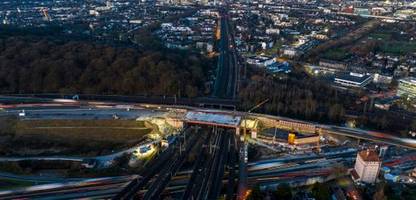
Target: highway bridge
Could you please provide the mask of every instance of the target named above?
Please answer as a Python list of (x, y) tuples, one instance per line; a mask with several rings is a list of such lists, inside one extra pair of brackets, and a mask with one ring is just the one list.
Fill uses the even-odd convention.
[[(349, 128), (340, 126), (321, 124), (313, 122), (306, 121), (288, 118), (286, 117), (267, 115), (263, 114), (251, 113), (247, 116), (255, 118), (260, 118), (274, 120), (281, 124), (286, 124), (285, 127), (286, 128), (303, 131), (303, 130), (308, 131), (314, 130), (314, 132), (321, 134), (329, 134), (345, 136), (352, 138), (362, 139), (364, 140), (387, 144), (395, 146), (399, 146), (411, 149), (416, 149), (416, 139), (398, 137), (390, 133), (385, 133), (376, 131), (359, 129), (357, 128)], [(245, 112), (240, 112), (240, 115), (243, 116)]]
[[(198, 124), (198, 120), (207, 120), (199, 126), (206, 126), (202, 129), (192, 133), (188, 128), (178, 140), (148, 165), (140, 176), (117, 182), (106, 181), (93, 184), (92, 183), (44, 189), (40, 188), (8, 193), (0, 193), (0, 198), (13, 199), (20, 197), (51, 197), (58, 194), (64, 198), (81, 197), (112, 197), (116, 199), (130, 199), (135, 197), (149, 199), (156, 198), (174, 191), (183, 199), (191, 199), (195, 197), (205, 199), (217, 197), (221, 194), (225, 195), (227, 199), (232, 199), (236, 193), (236, 187), (246, 176), (248, 185), (257, 182), (267, 184), (276, 183), (288, 177), (282, 174), (290, 174), (290, 176), (299, 176), (299, 171), (314, 170), (312, 175), (321, 176), (330, 172), (320, 170), (340, 160), (350, 160), (355, 157), (353, 151), (345, 157), (338, 154), (325, 155), (321, 157), (298, 157), (294, 160), (282, 159), (247, 165), (247, 173), (242, 176), (237, 176), (241, 171), (238, 164), (243, 158), (238, 156), (238, 152), (243, 148), (236, 143), (236, 135), (233, 129), (242, 125), (233, 123), (241, 123), (242, 117), (259, 118), (265, 118), (276, 121), (287, 126), (294, 126), (314, 130), (323, 134), (332, 134), (345, 136), (416, 149), (416, 140), (400, 138), (385, 133), (320, 124), (287, 118), (260, 114), (218, 110), (210, 110), (187, 107), (178, 107), (186, 113), (193, 113), (189, 119), (194, 124)], [(115, 112), (123, 112), (125, 116), (130, 118), (142, 114), (171, 112), (176, 106), (164, 105), (157, 105), (157, 110), (151, 110), (136, 104), (127, 104), (130, 110), (119, 108), (121, 104), (113, 103), (103, 108), (83, 108), (75, 109), (77, 116), (85, 117), (84, 112), (102, 117), (109, 116)], [(40, 118), (45, 118), (57, 116), (64, 117), (66, 112), (73, 112), (74, 108), (69, 108), (63, 103), (62, 108), (46, 109), (33, 108), (33, 113), (41, 114)], [(194, 164), (192, 172), (185, 178), (178, 178), (184, 160), (190, 152), (196, 152), (200, 155)], [(17, 115), (19, 111), (13, 108), (6, 108), (0, 115)], [(29, 118), (32, 112), (29, 105), (26, 112)], [(206, 122), (215, 118), (211, 125)], [(197, 132), (203, 130), (208, 131), (203, 134)], [(202, 117), (205, 113), (209, 113), (207, 118)], [(215, 182), (217, 186), (207, 184)], [(225, 124), (230, 121), (232, 126)], [(219, 129), (222, 123), (226, 125)], [(227, 191), (222, 191), (225, 186)], [(70, 118), (74, 117), (71, 113)]]
[(6, 96), (0, 96), (0, 103), (5, 104), (3, 105), (15, 104), (18, 102), (26, 104), (26, 103), (30, 103), (34, 105), (45, 105), (50, 104), (55, 102), (54, 99), (58, 99), (62, 100), (64, 99), (71, 100), (71, 99), (75, 100), (79, 103), (97, 101), (109, 103), (113, 102), (136, 103), (157, 104), (177, 106), (187, 106), (219, 109), (236, 110), (239, 102), (237, 99), (210, 97), (183, 98), (172, 96), (144, 96), (146, 95), (138, 96), (112, 95), (104, 95), (82, 94), (58, 94), (52, 93), (50, 94), (10, 94)]
[[(221, 125), (221, 119), (232, 116), (233, 121), (239, 119), (240, 123), (243, 117), (256, 118), (263, 120), (273, 121), (284, 128), (302, 131), (314, 132), (322, 134), (328, 134), (339, 135), (382, 143), (414, 149), (416, 149), (416, 140), (408, 138), (401, 138), (388, 133), (384, 133), (370, 130), (365, 130), (353, 128), (348, 128), (339, 126), (320, 124), (312, 122), (293, 119), (285, 117), (254, 113), (248, 113), (236, 111), (222, 110), (202, 109), (198, 107), (187, 107), (168, 105), (155, 105), (156, 109), (143, 107), (141, 104), (118, 103), (98, 102), (93, 103), (85, 101), (83, 105), (74, 105), (70, 102), (71, 108), (65, 103), (56, 104), (52, 109), (44, 109), (40, 108), (36, 105), (20, 103), (16, 104), (8, 104), (3, 108), (5, 112), (0, 112), (0, 116), (14, 115), (18, 116), (20, 109), (25, 109), (26, 114), (26, 118), (33, 119), (88, 119), (92, 118), (103, 119), (112, 119), (113, 114), (116, 113), (126, 119), (135, 119), (142, 115), (150, 117), (155, 115), (163, 117), (165, 113), (172, 109), (178, 109), (183, 110), (185, 114), (189, 112), (200, 113), (215, 113), (215, 116), (218, 116), (218, 124), (214, 120), (212, 124)], [(119, 107), (121, 105), (132, 109), (129, 111)], [(237, 128), (242, 126), (242, 124), (237, 125), (233, 124), (232, 126)], [(46, 106), (50, 103), (42, 103)], [(208, 123), (201, 120), (200, 123)], [(181, 118), (178, 120), (183, 120), (186, 118)]]

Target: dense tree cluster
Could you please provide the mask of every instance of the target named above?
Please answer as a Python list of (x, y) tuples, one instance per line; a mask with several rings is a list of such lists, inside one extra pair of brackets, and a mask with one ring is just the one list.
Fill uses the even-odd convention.
[(106, 45), (100, 45), (78, 41), (72, 42), (53, 41), (45, 39), (35, 40), (19, 37), (11, 37), (0, 40), (0, 93), (77, 93), (100, 94), (153, 95), (174, 95), (192, 97), (200, 95), (199, 91), (204, 91), (205, 73), (211, 66), (211, 61), (188, 52), (169, 52), (152, 50), (142, 52), (133, 48), (113, 47)]
[[(306, 75), (299, 68), (289, 75), (278, 75), (276, 76), (255, 68), (251, 68), (249, 79), (241, 86), (239, 95), (241, 103), (241, 110), (247, 110), (268, 98), (268, 102), (255, 110), (257, 112), (290, 117), (318, 122), (333, 123), (339, 124), (345, 122), (347, 115), (356, 116), (355, 121), (358, 127), (376, 129), (407, 137), (409, 131), (416, 131), (416, 121), (411, 119), (413, 114), (396, 111), (387, 111), (374, 109), (363, 111), (365, 106), (356, 102), (362, 95), (342, 90), (338, 90), (326, 82)], [(398, 121), (394, 119), (402, 119)]]
[(338, 97), (337, 90), (326, 84), (316, 79), (309, 78), (301, 74), (295, 73), (288, 77), (276, 77), (272, 75), (261, 75), (257, 72), (252, 75), (250, 80), (241, 88), (240, 95), (244, 109), (247, 109), (268, 98), (269, 102), (257, 110), (273, 114), (296, 117), (311, 120), (318, 121), (326, 119), (329, 119), (334, 122), (340, 121), (345, 113), (345, 109), (342, 103), (348, 100)]
[[(12, 36), (0, 31), (0, 93), (66, 93), (135, 95), (191, 97), (204, 96), (209, 94), (205, 84), (208, 80), (206, 75), (216, 61), (188, 51), (173, 50), (165, 50), (159, 41), (152, 37), (151, 29), (146, 29), (135, 34), (134, 40), (136, 44), (98, 44), (88, 40), (81, 40), (71, 41), (60, 36), (47, 36), (48, 30), (42, 30), (40, 34), (36, 34), (23, 32), (17, 36)], [(391, 123), (394, 118), (404, 118), (395, 113), (375, 111), (363, 113), (363, 108), (355, 103), (356, 95), (341, 93), (323, 81), (308, 76), (299, 68), (295, 67), (293, 72), (289, 75), (271, 75), (258, 68), (248, 68), (248, 79), (241, 82), (239, 97), (241, 110), (246, 110), (266, 99), (270, 101), (255, 111), (258, 112), (304, 119), (314, 121), (337, 123), (343, 121), (347, 112), (360, 117), (357, 124), (390, 131), (400, 130), (404, 136), (409, 130), (414, 130), (409, 120), (402, 120), (404, 123)]]
[(316, 183), (312, 186), (312, 193), (313, 197), (317, 200), (324, 200), (331, 199), (331, 191), (330, 193), (329, 185), (324, 183), (318, 183), (320, 182)]

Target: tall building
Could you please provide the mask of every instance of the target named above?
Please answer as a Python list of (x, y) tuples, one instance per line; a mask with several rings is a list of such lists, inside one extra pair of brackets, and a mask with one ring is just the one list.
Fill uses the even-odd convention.
[(357, 176), (357, 180), (362, 182), (369, 183), (374, 183), (379, 175), (379, 171), (381, 166), (381, 161), (378, 154), (375, 150), (371, 150), (369, 149), (359, 152), (357, 155), (355, 166), (353, 171), (353, 175)]
[(399, 85), (397, 93), (398, 97), (399, 96), (407, 95), (409, 97), (416, 98), (416, 78), (414, 77), (407, 77), (409, 78), (400, 79), (399, 81)]

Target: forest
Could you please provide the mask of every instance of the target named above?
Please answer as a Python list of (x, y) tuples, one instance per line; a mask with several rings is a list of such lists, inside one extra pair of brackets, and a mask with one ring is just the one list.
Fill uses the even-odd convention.
[(83, 41), (72, 41), (52, 40), (47, 37), (34, 37), (19, 36), (0, 38), (0, 92), (4, 94), (19, 93), (63, 93), (104, 94), (147, 95), (176, 95), (180, 97), (193, 97), (203, 95), (200, 91), (205, 91), (204, 84), (207, 79), (204, 75), (212, 66), (212, 61), (196, 54), (185, 51), (140, 50), (130, 47), (120, 47)]
[[(289, 117), (311, 121), (335, 124), (342, 124), (348, 119), (354, 120), (357, 127), (364, 128), (369, 128), (377, 130), (381, 130), (406, 137), (409, 130), (416, 130), (416, 119), (401, 112), (388, 111), (373, 109), (363, 112), (365, 106), (356, 102), (361, 97), (359, 92), (355, 93), (337, 89), (322, 80), (307, 76), (303, 70), (299, 67), (295, 67), (293, 72), (289, 75), (274, 75), (258, 68), (250, 68), (247, 76), (247, 80), (243, 81), (239, 95), (241, 103), (241, 110), (247, 110), (259, 103), (267, 99), (269, 101), (254, 111), (256, 112)], [(398, 121), (395, 119), (402, 119)]]
[[(70, 40), (61, 36), (42, 34), (34, 37), (25, 33), (15, 36), (2, 34), (0, 30), (0, 93), (5, 94), (40, 93), (126, 95), (167, 96), (173, 96), (190, 98), (210, 95), (207, 72), (214, 69), (216, 60), (205, 57), (195, 52), (165, 49), (159, 41), (152, 36), (151, 31), (142, 31), (135, 36), (135, 40), (139, 45), (117, 45), (103, 43), (99, 44), (89, 40)], [(327, 123), (343, 123), (350, 112), (361, 117), (357, 119), (358, 125), (395, 132), (400, 131), (404, 136), (408, 130), (416, 128), (416, 120), (405, 119), (396, 113), (373, 111), (361, 116), (362, 108), (355, 103), (357, 96), (339, 91), (321, 80), (307, 76), (299, 67), (294, 67), (294, 71), (289, 75), (282, 76), (270, 74), (256, 67), (249, 67), (246, 78), (241, 81), (239, 96), (240, 105), (238, 110), (247, 110), (265, 99), (270, 99), (267, 103), (255, 111), (265, 113)], [(392, 123), (396, 117), (402, 118), (401, 123)]]
[(345, 98), (338, 94), (338, 91), (322, 81), (305, 76), (302, 72), (296, 71), (288, 76), (282, 77), (278, 77), (265, 73), (263, 73), (259, 70), (254, 70), (251, 74), (249, 79), (242, 85), (239, 98), (243, 99), (242, 103), (244, 108), (247, 109), (266, 99), (270, 100), (257, 111), (278, 115), (294, 117), (314, 121), (324, 121), (339, 122), (344, 119), (345, 111), (344, 105), (350, 104), (352, 100), (348, 98)]

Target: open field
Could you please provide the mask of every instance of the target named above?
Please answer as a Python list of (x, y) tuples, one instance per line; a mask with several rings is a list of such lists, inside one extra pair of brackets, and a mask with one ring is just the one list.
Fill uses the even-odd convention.
[(44, 137), (50, 140), (59, 140), (64, 139), (68, 142), (81, 140), (86, 141), (107, 141), (111, 140), (113, 142), (134, 142), (140, 140), (142, 136), (150, 132), (150, 129), (143, 127), (145, 123), (131, 120), (26, 120), (20, 121), (16, 124), (16, 137)]
[(334, 40), (330, 40), (323, 43), (319, 45), (311, 51), (309, 52), (309, 56), (315, 56), (319, 55), (328, 51), (332, 51), (335, 48), (339, 48), (353, 43), (357, 41), (370, 33), (380, 25), (381, 21), (375, 19), (367, 22), (358, 28), (349, 32), (349, 33), (342, 37)]
[(324, 53), (322, 57), (328, 59), (341, 61), (345, 59), (351, 55), (348, 51), (342, 48), (335, 48), (328, 51), (327, 51)]
[(380, 53), (398, 56), (416, 52), (416, 42), (409, 39), (408, 33), (403, 35), (401, 34), (402, 27), (389, 24), (382, 24), (372, 28), (365, 32), (361, 32), (360, 37), (356, 37), (355, 43), (347, 43), (336, 41), (330, 41), (326, 43), (333, 44), (332, 48), (328, 48), (320, 52), (322, 52), (320, 57), (332, 60), (338, 60), (342, 61), (348, 58), (352, 55), (358, 55), (362, 57), (370, 53)]
[[(0, 126), (6, 126), (0, 134), (0, 155), (53, 155), (57, 154), (74, 155), (92, 155), (90, 156), (105, 154), (115, 150), (128, 147), (137, 144), (142, 138), (153, 130), (145, 126), (144, 122), (129, 120), (22, 120), (0, 119)], [(8, 120), (8, 122), (2, 121), (3, 120)]]
[(374, 32), (370, 34), (369, 35), (368, 37), (372, 39), (379, 40), (387, 41), (391, 39), (392, 37), (391, 33), (390, 33)]
[(384, 41), (381, 46), (380, 48), (382, 52), (398, 55), (404, 54), (410, 52), (416, 52), (416, 42), (411, 42), (393, 41)]
[(16, 180), (10, 179), (0, 178), (0, 191), (2, 190), (17, 189), (17, 188), (33, 186), (34, 184), (33, 182)]

